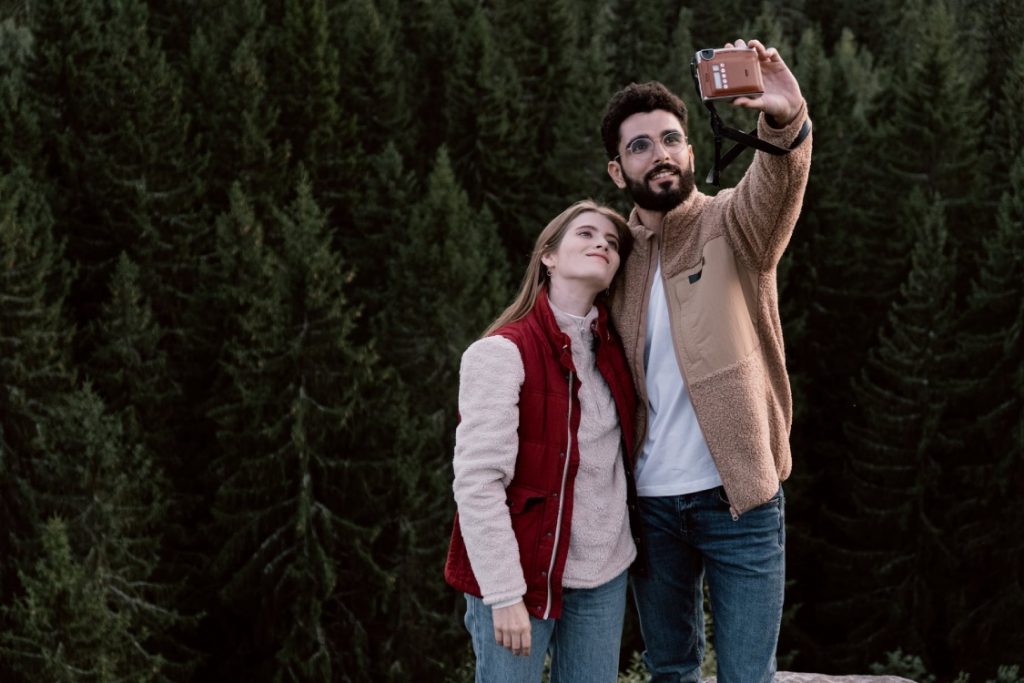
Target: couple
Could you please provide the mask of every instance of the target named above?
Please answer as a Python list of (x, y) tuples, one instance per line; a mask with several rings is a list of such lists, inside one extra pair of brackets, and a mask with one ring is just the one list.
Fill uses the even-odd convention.
[(687, 113), (683, 102), (658, 83), (632, 84), (611, 97), (602, 125), (610, 178), (636, 203), (628, 223), (612, 210), (588, 201), (577, 202), (551, 221), (539, 236), (517, 298), (462, 356), (454, 469), (457, 512), (445, 574), (449, 583), (467, 595), (466, 623), (476, 656), (476, 681), (537, 683), (549, 651), (554, 683), (616, 681), (629, 567), (645, 645), (644, 661), (654, 681), (698, 681), (704, 645), (702, 578), (707, 573), (721, 683), (755, 683), (772, 680), (784, 589), (784, 505), (780, 481), (789, 476), (791, 404), (777, 305), (776, 267), (798, 217), (810, 161), (806, 106), (795, 78), (776, 52), (753, 40), (764, 73), (765, 93), (760, 99), (737, 98), (733, 104), (760, 110), (758, 136), (794, 151), (782, 157), (759, 152), (738, 187), (710, 197), (694, 189), (694, 158), (686, 137)]

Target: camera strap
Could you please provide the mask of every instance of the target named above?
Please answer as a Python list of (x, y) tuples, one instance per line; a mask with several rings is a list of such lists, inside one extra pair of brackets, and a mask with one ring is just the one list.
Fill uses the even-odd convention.
[[(757, 137), (757, 130), (756, 126), (750, 133), (745, 133), (737, 129), (726, 126), (716, 110), (714, 102), (708, 100), (705, 104), (710, 113), (712, 130), (714, 135), (715, 153), (714, 164), (704, 181), (718, 187), (720, 180), (720, 173), (748, 147), (756, 149), (777, 156), (788, 154), (791, 149), (781, 148)], [(723, 138), (728, 138), (738, 143), (723, 155), (722, 150)], [(809, 126), (806, 121), (793, 147), (797, 146), (803, 139), (809, 131)]]

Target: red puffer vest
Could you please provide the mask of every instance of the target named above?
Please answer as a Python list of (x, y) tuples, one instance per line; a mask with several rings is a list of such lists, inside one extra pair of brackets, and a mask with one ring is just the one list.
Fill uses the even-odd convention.
[[(517, 345), (525, 368), (525, 379), (519, 395), (519, 447), (513, 479), (505, 492), (527, 588), (524, 600), (528, 612), (538, 618), (559, 618), (562, 604), (562, 576), (568, 554), (573, 506), (574, 481), (581, 459), (575, 435), (580, 421), (579, 382), (573, 362), (569, 337), (560, 330), (548, 302), (545, 289), (541, 291), (531, 312), (525, 318), (500, 328), (493, 333), (507, 338)], [(618, 335), (609, 328), (607, 310), (600, 304), (598, 316), (592, 327), (597, 368), (609, 386), (619, 416), (630, 501), (630, 518), (634, 517), (635, 486), (633, 476), (635, 390)], [(456, 513), (445, 570), (446, 581), (458, 590), (480, 597), (481, 593), (468, 558)], [(632, 524), (634, 540), (639, 545), (636, 524)]]

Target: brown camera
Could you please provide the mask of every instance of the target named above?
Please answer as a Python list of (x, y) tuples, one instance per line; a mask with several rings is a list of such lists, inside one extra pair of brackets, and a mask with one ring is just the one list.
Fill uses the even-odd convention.
[(753, 48), (722, 48), (720, 49), (702, 49), (697, 52), (693, 61), (693, 67), (702, 101), (730, 100), (740, 97), (757, 97), (765, 93), (758, 56)]

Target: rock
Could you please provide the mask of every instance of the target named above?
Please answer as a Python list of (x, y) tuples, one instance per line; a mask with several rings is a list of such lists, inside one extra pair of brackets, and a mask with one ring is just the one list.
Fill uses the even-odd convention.
[[(841, 676), (811, 673), (782, 672), (776, 673), (772, 683), (916, 683), (910, 679), (891, 675), (872, 676), (866, 675), (853, 675)], [(716, 677), (705, 678), (701, 683), (716, 683)]]

